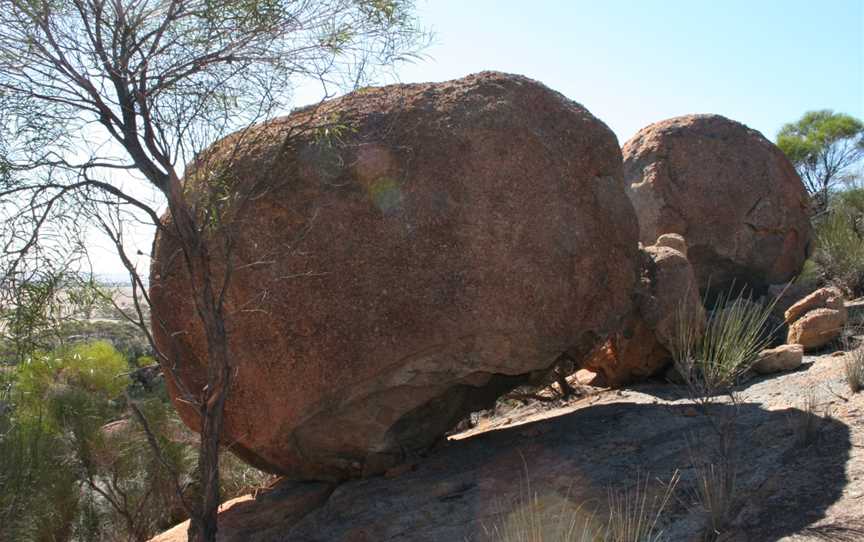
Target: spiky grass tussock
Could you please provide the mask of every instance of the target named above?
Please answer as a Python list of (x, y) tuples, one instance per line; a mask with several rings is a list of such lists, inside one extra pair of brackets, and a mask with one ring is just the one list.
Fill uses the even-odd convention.
[(852, 393), (857, 393), (864, 390), (864, 345), (863, 345), (846, 352), (844, 359), (844, 369), (845, 379), (849, 388)]
[(698, 506), (706, 518), (706, 526), (704, 536), (704, 540), (715, 540), (723, 531), (731, 518), (732, 512), (737, 501), (736, 494), (737, 469), (732, 464), (725, 462), (702, 464), (696, 467), (696, 483), (694, 492)]
[(764, 304), (757, 303), (745, 296), (736, 296), (733, 289), (719, 295), (714, 309), (709, 313), (703, 333), (684, 312), (685, 307), (680, 308), (676, 335), (672, 353), (675, 366), (695, 398), (705, 398), (727, 390), (736, 384), (740, 378), (756, 361), (760, 352), (770, 344), (771, 330), (766, 329), (775, 302)]

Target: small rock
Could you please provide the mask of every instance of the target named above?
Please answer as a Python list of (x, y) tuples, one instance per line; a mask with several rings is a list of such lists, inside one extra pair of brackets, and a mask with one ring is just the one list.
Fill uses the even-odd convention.
[(775, 348), (763, 350), (754, 364), (752, 370), (760, 374), (768, 374), (795, 369), (802, 364), (804, 347), (799, 344), (787, 344)]
[(845, 312), (844, 302), (842, 293), (837, 287), (828, 287), (819, 289), (808, 295), (792, 305), (785, 313), (785, 319), (787, 324), (791, 324), (812, 310), (823, 308), (837, 310)]
[(688, 248), (685, 238), (678, 234), (668, 233), (659, 236), (654, 246), (659, 246), (671, 248), (681, 253), (686, 257)]
[(787, 343), (802, 345), (806, 351), (816, 350), (838, 338), (847, 322), (847, 314), (845, 309), (839, 310), (827, 308), (819, 308), (808, 312), (802, 317), (794, 321), (789, 327)]

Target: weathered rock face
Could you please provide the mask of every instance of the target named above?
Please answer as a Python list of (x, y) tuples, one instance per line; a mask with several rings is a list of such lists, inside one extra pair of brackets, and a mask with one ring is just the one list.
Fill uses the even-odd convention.
[(682, 317), (688, 318), (688, 329), (699, 335), (704, 328), (706, 316), (701, 302), (693, 269), (687, 258), (687, 242), (679, 235), (663, 235), (655, 245), (644, 247), (641, 268), (642, 281), (638, 289), (633, 313), (626, 321), (622, 331), (612, 336), (583, 362), (583, 367), (602, 376), (605, 383), (614, 387), (620, 386), (655, 374), (670, 361)]
[[(221, 179), (231, 193), (256, 193), (234, 224), (233, 274), (226, 300), (233, 382), (226, 407), (224, 441), (252, 464), (299, 479), (336, 480), (379, 473), (436, 441), (466, 413), (485, 406), (533, 372), (548, 367), (566, 349), (586, 350), (618, 327), (630, 308), (637, 272), (637, 220), (623, 187), (621, 156), (614, 133), (581, 106), (527, 78), (496, 73), (484, 73), (440, 84), (402, 85), (359, 91), (227, 139), (205, 154), (187, 183), (187, 189), (205, 199), (204, 178)], [(190, 297), (190, 282), (168, 225), (155, 241), (151, 291), (157, 344), (186, 387), (199, 391), (206, 380), (206, 343)], [(194, 430), (199, 422), (190, 406), (175, 400), (180, 415)], [(168, 378), (169, 388), (176, 398), (178, 383)], [(225, 261), (217, 246), (213, 261)]]
[(801, 345), (806, 351), (816, 350), (839, 338), (848, 320), (848, 313), (845, 306), (842, 292), (835, 287), (821, 288), (802, 299), (790, 307), (785, 314), (786, 322), (789, 326), (787, 343)]
[(766, 285), (787, 281), (799, 272), (808, 252), (811, 235), (807, 194), (794, 168), (779, 149), (759, 133), (719, 115), (691, 115), (666, 120), (645, 127), (624, 145), (625, 182), (639, 218), (641, 242), (648, 244), (664, 233), (680, 233), (687, 239), (690, 259), (695, 269), (700, 288), (725, 288), (734, 280), (738, 288), (747, 285), (760, 289)]

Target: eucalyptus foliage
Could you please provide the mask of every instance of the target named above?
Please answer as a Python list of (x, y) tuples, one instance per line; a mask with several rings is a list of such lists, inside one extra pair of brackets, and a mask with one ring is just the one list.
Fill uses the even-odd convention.
[(799, 173), (809, 193), (815, 197), (820, 211), (827, 206), (829, 193), (835, 185), (846, 179), (852, 169), (864, 156), (864, 122), (849, 115), (826, 110), (808, 112), (798, 121), (784, 125), (778, 133), (777, 144), (795, 166)]

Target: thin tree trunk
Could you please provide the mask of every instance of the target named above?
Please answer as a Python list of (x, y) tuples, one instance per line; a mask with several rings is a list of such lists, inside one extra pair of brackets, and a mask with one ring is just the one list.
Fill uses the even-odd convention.
[(198, 462), (202, 492), (201, 498), (202, 506), (200, 517), (200, 531), (195, 539), (190, 536), (190, 542), (215, 542), (218, 528), (217, 516), (220, 499), (219, 438), (223, 427), (224, 408), (229, 382), (230, 373), (228, 365), (225, 336), (215, 336), (216, 342), (208, 360), (209, 369), (217, 373), (216, 379), (208, 379), (209, 385), (216, 384), (213, 390), (208, 389), (201, 408), (202, 428)]
[[(188, 533), (188, 542), (215, 542), (218, 529), (217, 515), (220, 502), (219, 443), (222, 430), (225, 404), (230, 383), (230, 373), (227, 332), (225, 328), (224, 309), (217, 293), (221, 288), (214, 289), (214, 274), (206, 233), (199, 230), (192, 212), (184, 203), (181, 193), (181, 182), (173, 178), (168, 193), (172, 216), (185, 254), (187, 268), (193, 283), (199, 281), (195, 288), (196, 306), (199, 317), (203, 325), (207, 342), (207, 383), (200, 396), (199, 409), (201, 430), (197, 474), (200, 491), (200, 497), (191, 518)], [(224, 231), (216, 235), (228, 235)]]

